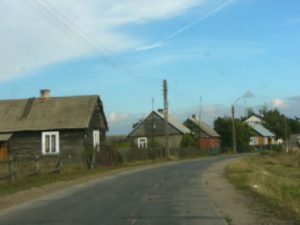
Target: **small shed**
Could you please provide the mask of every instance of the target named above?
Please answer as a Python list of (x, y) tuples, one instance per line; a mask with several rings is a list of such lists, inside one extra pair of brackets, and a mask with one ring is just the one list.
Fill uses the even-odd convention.
[[(165, 144), (165, 120), (164, 115), (162, 110), (157, 111), (153, 111), (144, 119), (139, 122), (134, 126), (132, 131), (128, 135), (129, 139), (131, 139), (138, 148), (147, 148), (152, 145), (157, 145), (163, 147)], [(172, 116), (170, 114), (168, 117), (168, 125), (167, 130), (169, 137), (169, 148), (180, 148), (183, 138), (184, 134), (190, 134), (191, 131), (180, 122)]]
[(194, 114), (193, 116), (187, 119), (184, 123), (184, 125), (190, 129), (193, 133), (195, 135), (197, 146), (202, 149), (210, 150), (215, 151), (219, 151), (221, 147), (221, 136), (211, 127), (206, 123), (203, 121), (199, 119), (198, 120)]
[(6, 160), (9, 154), (16, 159), (24, 159), (40, 155), (44, 157), (59, 155), (66, 159), (76, 162), (83, 162), (87, 148), (97, 148), (99, 150), (100, 143), (105, 141), (106, 132), (109, 130), (103, 108), (103, 104), (99, 96), (95, 95), (87, 96), (51, 97), (49, 90), (42, 90), (40, 97), (24, 99), (0, 100), (0, 160)]

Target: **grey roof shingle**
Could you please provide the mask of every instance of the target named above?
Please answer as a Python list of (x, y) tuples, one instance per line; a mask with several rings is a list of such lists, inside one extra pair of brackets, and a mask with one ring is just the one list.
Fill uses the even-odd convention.
[(187, 119), (191, 121), (191, 122), (197, 126), (207, 134), (208, 136), (213, 137), (220, 137), (220, 136), (216, 131), (203, 121), (201, 120), (195, 119), (191, 117)]
[[(189, 129), (186, 127), (180, 122), (171, 115), (169, 113), (168, 118), (168, 120), (169, 124), (170, 124), (182, 133), (184, 134), (188, 134), (191, 133), (190, 129)], [(158, 115), (164, 120), (164, 114), (157, 111), (153, 111)]]
[[(46, 100), (39, 98), (8, 100), (0, 100), (0, 132), (31, 131), (43, 130), (64, 129), (87, 128), (91, 117), (94, 111), (96, 104), (99, 103), (102, 105), (99, 96), (95, 95), (83, 96), (59, 97), (52, 97)], [(104, 124), (107, 128), (106, 120), (104, 115)]]

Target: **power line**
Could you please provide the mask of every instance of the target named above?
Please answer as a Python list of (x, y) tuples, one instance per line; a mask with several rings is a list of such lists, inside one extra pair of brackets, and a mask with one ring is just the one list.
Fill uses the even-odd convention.
[[(140, 72), (139, 73), (132, 71), (126, 67), (130, 62), (124, 60), (118, 57), (111, 55), (113, 54), (109, 49), (102, 45), (90, 35), (85, 32), (56, 8), (47, 1), (29, 0), (20, 0), (23, 4), (29, 8), (66, 34), (72, 38), (84, 47), (90, 51), (100, 52), (105, 51), (106, 55), (101, 57), (104, 62), (116, 68), (120, 67), (129, 74), (131, 74), (143, 81), (152, 85), (161, 87), (161, 80), (150, 77)], [(173, 91), (182, 97), (191, 98), (192, 96), (181, 90), (177, 86), (174, 82), (169, 81), (174, 84)]]
[[(102, 51), (106, 52), (106, 56), (102, 56), (102, 60), (106, 63), (116, 68), (122, 66), (122, 68), (124, 70), (128, 73), (133, 75), (141, 80), (159, 86), (161, 81), (147, 76), (143, 74), (132, 71), (128, 68), (124, 67), (124, 65), (129, 63), (123, 60), (113, 56), (110, 50), (103, 46), (98, 43), (95, 39), (84, 32), (75, 24), (71, 21), (58, 10), (47, 1), (40, 2), (36, 0), (20, 0), (24, 5), (28, 7), (49, 22), (57, 27), (63, 32), (78, 42), (84, 47), (91, 51), (102, 52)], [(120, 63), (120, 62), (124, 64), (122, 65)]]
[[(79, 28), (76, 24), (71, 21), (62, 13), (56, 8), (48, 2), (49, 1), (44, 0), (44, 3), (50, 8), (54, 11), (65, 21), (74, 28), (80, 34), (84, 36), (87, 40), (92, 42), (95, 46), (97, 48), (99, 48), (99, 46), (110, 55), (110, 57), (114, 58), (120, 62), (124, 64), (127, 64), (131, 62), (125, 61), (125, 60), (121, 58), (116, 56), (112, 56), (113, 54), (113, 52), (109, 49), (103, 45), (102, 45), (95, 39), (91, 36), (86, 33)], [(143, 75), (143, 76), (154, 81), (160, 82), (159, 83), (160, 85), (161, 81), (162, 80), (156, 79), (155, 79), (144, 74)], [(140, 74), (142, 73), (140, 72), (139, 72)]]

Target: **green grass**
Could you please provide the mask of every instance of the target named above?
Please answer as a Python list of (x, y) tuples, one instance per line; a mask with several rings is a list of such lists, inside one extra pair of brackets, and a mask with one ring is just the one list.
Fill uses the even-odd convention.
[(269, 209), (274, 210), (284, 216), (291, 216), (300, 221), (300, 153), (289, 153), (291, 154), (283, 153), (278, 153), (270, 152), (272, 153), (263, 154), (247, 158), (244, 158), (233, 162), (227, 167), (226, 174), (229, 180), (238, 188), (253, 194), (259, 198)]

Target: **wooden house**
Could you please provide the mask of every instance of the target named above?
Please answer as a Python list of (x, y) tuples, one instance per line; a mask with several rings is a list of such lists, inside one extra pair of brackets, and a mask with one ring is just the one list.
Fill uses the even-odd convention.
[[(162, 110), (157, 111), (153, 111), (144, 119), (139, 122), (134, 126), (132, 131), (130, 132), (128, 136), (134, 143), (138, 148), (148, 148), (151, 144), (156, 145), (163, 147), (165, 146), (165, 120), (164, 115)], [(169, 148), (180, 148), (184, 135), (190, 133), (190, 130), (169, 114), (168, 121), (167, 132), (169, 136)]]
[(0, 100), (0, 160), (6, 160), (10, 154), (15, 159), (25, 159), (39, 155), (44, 157), (61, 155), (63, 159), (67, 159), (76, 162), (81, 162), (85, 160), (84, 158), (88, 149), (95, 148), (99, 149), (100, 143), (105, 141), (105, 135), (108, 127), (102, 104), (100, 97), (96, 95), (86, 96), (50, 97), (50, 90), (42, 90), (39, 98), (4, 100)]
[(199, 148), (209, 150), (215, 150), (219, 151), (221, 147), (221, 136), (211, 127), (203, 121), (199, 119), (198, 120), (194, 114), (193, 116), (187, 119), (184, 123), (184, 125), (190, 129), (194, 135), (196, 139), (196, 143)]
[(261, 118), (260, 117), (255, 115), (252, 115), (243, 122), (247, 123), (252, 130), (254, 134), (250, 139), (250, 145), (256, 147), (261, 147), (268, 146), (276, 144), (276, 135), (267, 129), (264, 125), (265, 121)]

